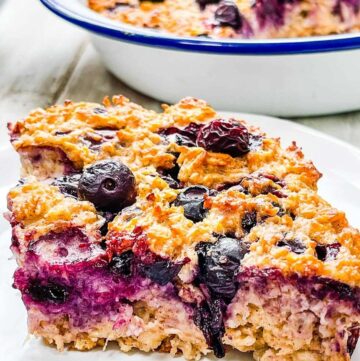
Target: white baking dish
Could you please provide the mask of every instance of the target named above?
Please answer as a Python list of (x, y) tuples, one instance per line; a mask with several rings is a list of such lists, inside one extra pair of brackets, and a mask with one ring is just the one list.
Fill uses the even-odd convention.
[(188, 95), (205, 99), (217, 109), (232, 110), (286, 116), (299, 116), (335, 113), (360, 109), (360, 33), (306, 38), (266, 40), (218, 40), (180, 37), (146, 29), (138, 28), (110, 20), (88, 9), (84, 0), (41, 0), (48, 8), (61, 17), (87, 30), (106, 67), (114, 74), (130, 86), (145, 94), (166, 102), (173, 103)]

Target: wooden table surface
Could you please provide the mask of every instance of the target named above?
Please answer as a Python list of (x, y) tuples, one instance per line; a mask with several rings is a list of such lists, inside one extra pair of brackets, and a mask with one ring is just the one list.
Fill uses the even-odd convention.
[[(82, 100), (99, 102), (105, 95), (122, 94), (146, 107), (159, 110), (159, 102), (142, 95), (131, 89), (107, 72), (89, 41), (85, 32), (61, 20), (44, 8), (38, 0), (5, 0), (4, 4), (0, 5), (0, 128), (4, 128), (7, 121), (13, 121), (24, 116), (32, 109), (38, 107), (43, 107), (69, 99), (76, 101)], [(360, 112), (346, 114), (293, 120), (317, 129), (360, 147)]]

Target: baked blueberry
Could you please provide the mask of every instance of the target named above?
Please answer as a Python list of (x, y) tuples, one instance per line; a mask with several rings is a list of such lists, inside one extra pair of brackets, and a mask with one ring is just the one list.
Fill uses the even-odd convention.
[[(173, 167), (169, 169), (165, 168), (161, 168), (157, 169), (157, 171), (162, 179), (166, 181), (170, 187), (171, 188), (176, 189), (180, 188), (180, 182), (178, 178), (178, 176), (180, 169), (179, 165), (175, 161), (175, 163)], [(179, 153), (172, 153), (176, 158), (177, 159), (179, 155)]]
[(102, 106), (97, 106), (99, 107), (95, 107), (93, 110), (94, 113), (97, 114), (107, 114), (107, 112), (106, 108)]
[(141, 265), (141, 269), (146, 276), (156, 283), (163, 286), (170, 282), (173, 278), (177, 276), (181, 269), (184, 263), (175, 263), (164, 259), (160, 259), (151, 264), (145, 265)]
[(191, 123), (186, 127), (181, 129), (176, 127), (171, 127), (160, 130), (159, 134), (163, 136), (168, 140), (174, 142), (179, 145), (190, 147), (196, 146), (196, 141), (197, 135), (199, 131), (203, 126), (202, 124)]
[(224, 191), (230, 189), (235, 190), (242, 193), (247, 194), (248, 194), (248, 192), (242, 185), (241, 187), (241, 182), (228, 182), (230, 183), (225, 183), (221, 184), (217, 187), (216, 188), (217, 191)]
[(100, 227), (100, 232), (102, 236), (105, 236), (107, 234), (108, 230), (108, 224), (115, 218), (116, 214), (117, 213), (109, 212), (104, 212), (103, 211), (102, 216), (105, 220), (105, 221), (101, 228)]
[(249, 133), (246, 127), (234, 120), (230, 120), (216, 119), (201, 128), (197, 137), (197, 145), (211, 152), (225, 153), (235, 157), (241, 156), (249, 152)]
[(134, 203), (136, 196), (136, 188), (135, 177), (128, 167), (118, 160), (109, 159), (95, 163), (84, 169), (84, 170), (79, 182), (79, 193), (81, 197), (93, 203), (98, 210), (116, 212)]
[(242, 222), (242, 227), (245, 233), (249, 233), (254, 226), (256, 225), (257, 221), (257, 213), (254, 211), (250, 211), (252, 212), (246, 212), (243, 217)]
[(118, 129), (103, 127), (105, 128), (98, 128), (94, 130), (94, 132), (89, 133), (85, 135), (82, 139), (83, 143), (91, 150), (96, 152), (100, 151), (102, 144), (106, 142), (112, 141), (116, 139), (116, 134), (118, 131)]
[(315, 247), (315, 251), (318, 259), (322, 261), (330, 261), (336, 259), (338, 253), (339, 253), (341, 245), (340, 243), (335, 243), (331, 244), (319, 244)]
[(347, 343), (347, 350), (350, 355), (352, 355), (356, 347), (358, 339), (359, 339), (360, 335), (360, 325), (355, 325), (348, 329), (348, 331), (349, 335)]
[(254, 2), (253, 7), (258, 21), (261, 29), (267, 25), (272, 25), (276, 27), (281, 27), (284, 23), (286, 8), (287, 3), (291, 4), (295, 0), (258, 0)]
[(302, 241), (297, 239), (292, 240), (288, 240), (282, 239), (284, 240), (280, 240), (277, 244), (278, 247), (286, 247), (292, 252), (296, 254), (303, 254), (306, 250), (307, 247), (306, 246)]
[(210, 4), (218, 4), (220, 0), (196, 0), (196, 1), (199, 5), (201, 10), (205, 9), (206, 6)]
[(182, 206), (184, 209), (184, 213), (185, 217), (191, 220), (196, 223), (202, 221), (206, 217), (207, 211), (204, 207), (204, 199), (205, 195), (211, 195), (213, 194), (209, 189), (204, 186), (191, 186), (186, 188), (180, 193), (178, 195), (176, 199), (173, 204), (176, 206)]
[(26, 181), (24, 178), (20, 178), (18, 181), (18, 184), (17, 182), (16, 187), (18, 187), (23, 185), (27, 182)]
[(200, 328), (203, 333), (208, 345), (213, 349), (214, 353), (217, 358), (221, 358), (225, 356), (225, 352), (224, 347), (222, 341), (222, 337), (225, 331), (223, 319), (223, 302), (219, 299), (203, 301), (199, 306), (195, 309), (194, 320), (195, 325)]
[(173, 178), (165, 172), (163, 173), (159, 172), (161, 178), (167, 183), (168, 183), (169, 187), (173, 189), (179, 189), (180, 187), (180, 185), (178, 181)]
[(225, 0), (220, 3), (220, 4), (215, 12), (215, 20), (217, 21), (219, 25), (224, 26), (230, 26), (235, 29), (237, 29), (241, 28), (242, 24), (242, 18), (239, 10), (237, 5), (234, 1), (230, 0)]
[(235, 278), (242, 259), (249, 250), (249, 245), (241, 240), (234, 238), (222, 236), (215, 243), (203, 242), (197, 244), (196, 251), (198, 255), (199, 269), (199, 276), (200, 282), (206, 284), (214, 297), (221, 298), (230, 301), (233, 297), (237, 289)]
[(37, 280), (33, 280), (30, 284), (27, 290), (27, 292), (33, 300), (40, 302), (63, 303), (68, 299), (69, 293), (68, 289), (65, 286), (51, 282), (44, 284)]
[(56, 178), (52, 184), (58, 187), (62, 193), (68, 196), (70, 196), (74, 198), (78, 198), (78, 187), (81, 174), (77, 173), (75, 174), (69, 175), (57, 178)]
[(132, 275), (133, 263), (134, 256), (132, 251), (131, 250), (125, 252), (120, 255), (116, 256), (114, 256), (109, 264), (110, 269), (114, 274), (121, 275), (125, 277), (128, 277)]
[(273, 202), (272, 201), (272, 205), (277, 208), (278, 208), (278, 210), (277, 214), (280, 218), (281, 217), (288, 213), (279, 203)]
[(254, 151), (258, 149), (263, 143), (263, 136), (254, 134), (250, 134), (249, 141), (249, 146), (250, 150), (254, 150)]

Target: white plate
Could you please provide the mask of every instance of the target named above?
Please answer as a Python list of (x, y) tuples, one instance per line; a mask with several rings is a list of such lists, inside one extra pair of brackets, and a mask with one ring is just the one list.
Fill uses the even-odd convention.
[[(301, 145), (307, 158), (312, 159), (324, 176), (319, 185), (320, 194), (336, 207), (346, 211), (350, 221), (355, 227), (360, 227), (360, 151), (352, 146), (313, 130), (290, 122), (268, 117), (252, 115), (244, 115), (232, 113), (224, 113), (226, 116), (245, 119), (254, 124), (258, 125), (272, 136), (281, 136), (283, 145), (289, 145), (292, 140), (296, 139), (299, 145)], [(158, 360), (169, 361), (173, 360), (168, 355), (160, 354), (145, 354), (138, 352), (127, 354), (120, 353), (116, 348), (111, 347), (105, 352), (98, 350), (85, 353), (71, 351), (60, 353), (53, 349), (45, 346), (40, 341), (33, 338), (27, 339), (26, 324), (26, 313), (22, 304), (19, 293), (11, 288), (12, 274), (15, 268), (15, 260), (10, 260), (11, 254), (9, 250), (10, 238), (10, 228), (2, 218), (0, 224), (0, 338), (1, 350), (0, 361), (98, 361), (102, 360), (137, 361), (153, 361)], [(6, 210), (5, 196), (9, 188), (17, 183), (19, 163), (15, 152), (8, 146), (0, 146), (0, 195), (1, 199), (0, 208), (1, 213)], [(227, 355), (225, 360), (250, 361), (250, 356), (234, 352)], [(352, 358), (353, 361), (360, 361), (360, 347), (358, 346)], [(5, 135), (1, 133), (0, 139), (4, 139)]]

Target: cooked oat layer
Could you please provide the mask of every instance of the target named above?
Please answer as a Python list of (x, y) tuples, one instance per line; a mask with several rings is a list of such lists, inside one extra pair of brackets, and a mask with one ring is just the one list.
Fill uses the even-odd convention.
[[(354, 337), (358, 337), (350, 331), (356, 328), (360, 319), (359, 315), (353, 312), (348, 302), (340, 303), (330, 299), (319, 300), (310, 296), (281, 277), (273, 277), (269, 274), (266, 281), (259, 286), (258, 274), (251, 278), (241, 277), (242, 285), (227, 310), (227, 318), (225, 322), (226, 330), (224, 343), (242, 351), (254, 351), (254, 359), (261, 361), (342, 361), (351, 360), (348, 353)], [(343, 332), (339, 331), (344, 327), (349, 331)]]
[[(158, 131), (171, 126), (184, 127), (192, 123), (205, 123), (219, 116), (205, 101), (187, 98), (172, 106), (164, 106), (164, 112), (159, 114), (145, 109), (120, 96), (110, 100), (106, 98), (103, 106), (98, 104), (67, 102), (63, 105), (34, 111), (26, 118), (11, 126), (14, 147), (22, 156), (24, 177), (28, 176), (26, 183), (15, 188), (9, 194), (9, 202), (15, 223), (14, 232), (20, 240), (20, 248), (25, 252), (30, 235), (35, 240), (53, 230), (59, 232), (73, 225), (84, 228), (94, 235), (104, 221), (91, 203), (67, 197), (61, 193), (58, 187), (38, 180), (49, 175), (49, 169), (58, 170), (52, 165), (60, 159), (54, 149), (61, 152), (78, 170), (100, 159), (117, 156), (135, 173), (138, 190), (136, 211), (119, 214), (109, 226), (109, 230), (115, 232), (133, 232), (139, 225), (146, 234), (151, 250), (157, 254), (169, 257), (174, 260), (189, 257), (192, 261), (185, 265), (180, 274), (185, 279), (193, 274), (197, 259), (194, 248), (201, 241), (214, 241), (214, 234), (233, 234), (251, 244), (250, 251), (241, 263), (245, 266), (276, 267), (289, 274), (296, 272), (303, 275), (314, 275), (330, 277), (353, 286), (360, 286), (360, 232), (349, 225), (344, 213), (334, 208), (318, 195), (316, 184), (321, 175), (312, 163), (304, 159), (301, 149), (294, 143), (286, 149), (281, 148), (280, 140), (263, 135), (261, 144), (242, 157), (232, 157), (226, 154), (209, 152), (202, 148), (181, 146), (173, 142), (164, 142)], [(172, 204), (180, 190), (173, 189), (159, 176), (158, 169), (172, 168), (176, 161), (180, 169), (178, 177), (184, 186), (199, 185), (215, 188), (227, 183), (239, 183), (248, 190), (248, 195), (235, 188), (230, 188), (206, 199), (205, 205), (209, 212), (203, 221), (195, 223), (185, 217), (183, 207)], [(340, 243), (339, 252), (335, 259), (323, 261), (317, 257), (316, 246)], [(300, 238), (306, 250), (300, 254), (294, 253), (287, 247), (277, 247), (280, 241), (289, 241)], [(247, 233), (242, 227), (241, 218), (253, 211), (260, 222)], [(52, 149), (52, 155), (35, 161), (32, 157), (34, 147)], [(114, 129), (114, 137), (108, 140), (100, 135), (103, 129)], [(247, 125), (252, 134), (263, 134), (255, 127)], [(44, 170), (42, 175), (34, 171), (34, 166)], [(179, 153), (177, 161), (173, 153)]]
[[(356, 337), (354, 332), (360, 320), (360, 314), (355, 314), (347, 301), (338, 303), (330, 299), (321, 300), (309, 297), (284, 278), (269, 281), (264, 288), (260, 289), (256, 278), (243, 279), (243, 286), (227, 308), (225, 326), (224, 344), (242, 352), (254, 352), (254, 358), (259, 361), (349, 361), (348, 347)], [(49, 343), (62, 350), (66, 347), (86, 351), (99, 346), (105, 349), (109, 342), (116, 342), (124, 353), (134, 349), (146, 352), (157, 351), (169, 353), (174, 356), (180, 353), (188, 360), (197, 360), (211, 352), (206, 344), (201, 332), (192, 322), (192, 313), (187, 313), (179, 300), (170, 300), (156, 288), (149, 293), (145, 293), (140, 296), (141, 300), (135, 301), (131, 304), (124, 304), (119, 307), (119, 312), (96, 322), (92, 320), (81, 326), (74, 325), (71, 319), (63, 315), (48, 315), (33, 307), (29, 313), (29, 328), (30, 332), (45, 339)]]
[(89, 0), (88, 3), (90, 8), (114, 20), (140, 27), (156, 29), (183, 36), (222, 38), (278, 38), (336, 34), (360, 30), (360, 4), (358, 0), (351, 1), (345, 0), (297, 0), (293, 1), (267, 0), (237, 0), (229, 3), (236, 4), (239, 12), (237, 16), (234, 10), (227, 11), (226, 15), (217, 15), (219, 6), (223, 6), (220, 1), (190, 0), (143, 1), (133, 0)]
[(116, 342), (119, 346), (121, 351), (126, 352), (136, 349), (146, 352), (157, 351), (169, 353), (174, 356), (179, 353), (183, 354), (186, 359), (190, 360), (199, 359), (201, 355), (207, 355), (210, 351), (201, 332), (192, 322), (192, 314), (187, 311), (181, 302), (174, 300), (169, 300), (166, 294), (162, 294), (157, 288), (150, 288), (151, 292), (143, 293), (138, 296), (139, 300), (133, 300), (132, 304), (126, 303), (120, 305), (117, 313), (105, 316), (101, 319), (95, 321), (90, 319), (84, 325), (74, 325), (73, 321), (64, 315), (50, 315), (42, 312), (38, 309), (32, 308), (29, 313), (29, 331), (35, 335), (42, 337), (50, 344), (55, 345), (60, 351), (66, 347), (84, 351), (100, 346), (106, 349), (109, 342)]

